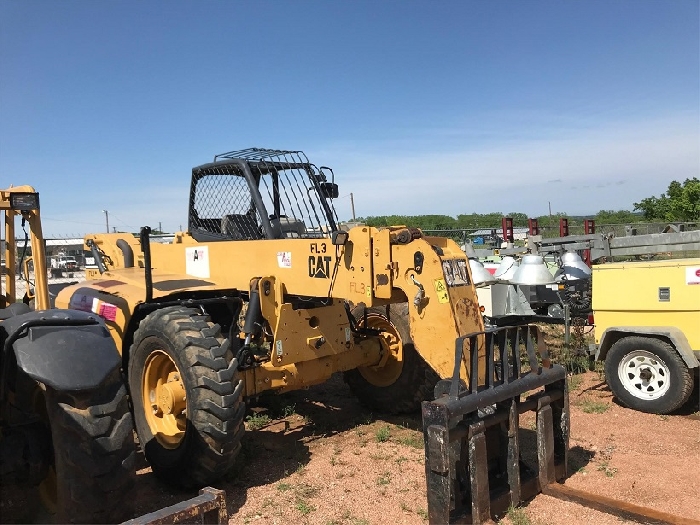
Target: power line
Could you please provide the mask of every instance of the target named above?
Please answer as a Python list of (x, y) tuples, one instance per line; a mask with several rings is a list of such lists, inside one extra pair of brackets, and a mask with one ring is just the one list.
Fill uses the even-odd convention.
[(114, 219), (115, 219), (132, 230), (135, 229), (134, 226), (126, 223), (118, 217), (111, 213), (111, 217)]
[(102, 224), (100, 223), (95, 223), (84, 221), (66, 220), (62, 219), (58, 219), (42, 216), (42, 220), (45, 221), (51, 221), (62, 222), (79, 224), (90, 225), (98, 226), (102, 226)]

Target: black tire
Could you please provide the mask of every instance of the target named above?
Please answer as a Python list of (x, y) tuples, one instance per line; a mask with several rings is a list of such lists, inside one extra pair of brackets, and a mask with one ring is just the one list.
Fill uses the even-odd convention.
[(53, 465), (56, 479), (56, 522), (61, 523), (116, 523), (132, 517), (132, 492), (135, 480), (135, 448), (132, 419), (129, 410), (126, 389), (119, 370), (115, 370), (99, 388), (89, 392), (58, 392), (46, 387), (45, 397), (51, 432), (54, 455)]
[[(420, 410), (422, 401), (433, 399), (435, 386), (440, 378), (434, 371), (423, 359), (415, 348), (410, 335), (408, 312), (408, 303), (390, 305), (389, 321), (396, 331), (401, 341), (403, 349), (403, 365), (399, 376), (393, 383), (387, 386), (378, 386), (371, 383), (363, 376), (361, 370), (355, 369), (345, 372), (344, 377), (345, 381), (361, 403), (372, 410), (382, 413), (390, 414), (411, 413)], [(386, 319), (386, 309), (381, 307), (366, 308), (368, 314), (378, 315)], [(352, 312), (361, 324), (362, 322), (364, 307), (358, 307)]]
[[(155, 474), (167, 483), (186, 488), (201, 487), (215, 482), (230, 470), (240, 449), (244, 426), (243, 381), (239, 378), (237, 361), (231, 353), (228, 340), (224, 340), (219, 326), (195, 309), (176, 306), (154, 311), (141, 322), (130, 351), (128, 374), (136, 428), (140, 444)], [(154, 435), (146, 419), (143, 399), (143, 380), (147, 358), (156, 350), (166, 353), (175, 364), (181, 375), (187, 402), (184, 436), (175, 448), (166, 448)]]
[(672, 412), (682, 406), (688, 400), (693, 388), (693, 376), (681, 357), (668, 342), (652, 337), (631, 336), (622, 338), (612, 345), (605, 359), (605, 373), (607, 384), (620, 403), (626, 407), (648, 413), (665, 414)]

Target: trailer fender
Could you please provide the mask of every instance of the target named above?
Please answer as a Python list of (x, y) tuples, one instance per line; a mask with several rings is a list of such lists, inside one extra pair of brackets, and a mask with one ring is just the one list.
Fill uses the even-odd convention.
[(25, 372), (32, 379), (45, 384), (58, 391), (79, 391), (95, 389), (116, 369), (121, 366), (121, 358), (111, 337), (103, 322), (98, 316), (85, 312), (61, 310), (33, 312), (15, 316), (3, 321), (1, 326), (4, 333), (3, 356), (8, 356), (10, 351), (14, 352), (18, 368)]
[(698, 357), (691, 347), (683, 331), (675, 327), (664, 326), (650, 327), (628, 326), (608, 327), (602, 335), (600, 342), (596, 350), (595, 355), (596, 360), (605, 360), (608, 352), (614, 343), (624, 337), (630, 336), (655, 337), (660, 337), (666, 339), (670, 342), (686, 364), (688, 368), (695, 368), (700, 366)]

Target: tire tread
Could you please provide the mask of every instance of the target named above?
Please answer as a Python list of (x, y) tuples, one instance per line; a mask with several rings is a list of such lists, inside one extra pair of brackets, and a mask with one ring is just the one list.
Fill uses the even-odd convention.
[[(155, 473), (166, 482), (186, 488), (199, 487), (215, 482), (228, 472), (234, 463), (239, 450), (244, 428), (243, 384), (237, 373), (238, 365), (230, 350), (229, 341), (223, 338), (219, 325), (212, 322), (208, 316), (195, 309), (177, 306), (157, 310), (144, 319), (135, 333), (131, 353), (137, 352), (139, 345), (148, 338), (155, 336), (170, 342), (178, 355), (174, 358), (186, 382), (189, 418), (187, 432), (183, 446), (187, 449), (169, 464), (159, 462), (156, 455), (149, 453), (149, 446), (160, 447), (154, 440), (147, 446), (148, 437), (143, 440), (146, 453)], [(137, 418), (137, 426), (142, 434), (148, 428), (146, 423)], [(135, 370), (129, 370), (131, 378)]]
[(126, 388), (122, 383), (120, 372), (116, 369), (98, 389), (88, 392), (57, 392), (47, 387), (46, 401), (51, 427), (58, 483), (58, 521), (65, 523), (111, 523), (131, 517), (132, 507), (130, 494), (135, 484), (135, 447), (133, 437), (133, 423), (129, 412)]

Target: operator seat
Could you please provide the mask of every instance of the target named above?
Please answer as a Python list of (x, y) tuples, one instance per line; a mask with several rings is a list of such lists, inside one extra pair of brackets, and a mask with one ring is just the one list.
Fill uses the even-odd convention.
[(247, 214), (231, 214), (229, 215), (224, 215), (221, 221), (221, 232), (226, 236), (234, 240), (253, 240), (262, 239), (263, 237), (255, 217)]
[(271, 221), (271, 225), (276, 238), (298, 238), (303, 237), (306, 232), (306, 228), (304, 222), (295, 218), (290, 218), (283, 215), (279, 217), (273, 216), (270, 217)]

